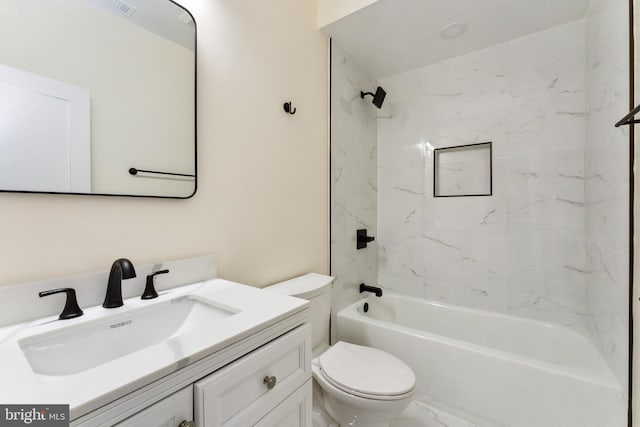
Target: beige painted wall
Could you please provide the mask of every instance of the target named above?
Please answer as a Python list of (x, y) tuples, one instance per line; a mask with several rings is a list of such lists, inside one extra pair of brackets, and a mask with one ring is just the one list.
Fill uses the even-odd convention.
[(321, 28), (371, 4), (379, 0), (317, 0), (318, 6), (318, 28)]
[[(257, 286), (311, 271), (328, 273), (327, 39), (316, 29), (316, 0), (274, 0), (267, 2), (256, 0), (184, 0), (183, 5), (192, 11), (198, 24), (198, 145), (199, 189), (195, 197), (188, 200), (161, 200), (112, 197), (0, 194), (0, 286), (87, 272), (107, 270), (114, 259), (125, 256), (138, 264), (208, 253), (218, 254), (219, 276)], [(282, 111), (282, 103), (293, 100), (298, 114), (290, 117)]]

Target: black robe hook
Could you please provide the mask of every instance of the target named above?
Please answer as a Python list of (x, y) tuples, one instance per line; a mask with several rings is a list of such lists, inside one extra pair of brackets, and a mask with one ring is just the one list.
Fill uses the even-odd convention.
[(292, 103), (290, 102), (285, 102), (283, 108), (284, 106), (284, 111), (292, 115), (295, 114), (297, 109), (292, 107)]

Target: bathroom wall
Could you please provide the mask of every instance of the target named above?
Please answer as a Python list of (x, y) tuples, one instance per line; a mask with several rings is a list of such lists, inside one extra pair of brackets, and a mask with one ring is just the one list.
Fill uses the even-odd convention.
[[(91, 191), (96, 193), (172, 195), (185, 197), (193, 193), (193, 180), (161, 180), (134, 178), (126, 172), (133, 166), (150, 169), (171, 170), (193, 173), (193, 144), (178, 144), (187, 135), (193, 135), (194, 52), (81, 0), (52, 0), (30, 4), (19, 0), (1, 0), (0, 39), (11, 40), (11, 48), (0, 52), (0, 63), (77, 86), (89, 91), (91, 100)], [(122, 67), (121, 64), (130, 62), (129, 58), (135, 58), (136, 67)], [(160, 122), (157, 126), (139, 125), (155, 123)]]
[[(186, 201), (103, 197), (0, 194), (0, 286), (87, 272), (106, 271), (116, 257), (129, 257), (137, 264), (210, 253), (218, 254), (220, 277), (259, 286), (311, 271), (328, 274), (328, 136), (327, 132), (328, 52), (326, 37), (317, 31), (316, 0), (275, 0), (268, 2), (245, 0), (184, 0), (182, 4), (193, 12), (198, 25), (198, 157), (199, 187), (195, 197)], [(295, 117), (285, 114), (281, 106), (290, 99), (298, 109)]]
[(334, 313), (360, 298), (358, 288), (360, 283), (377, 285), (377, 241), (370, 243), (367, 248), (356, 250), (356, 230), (366, 228), (369, 234), (377, 238), (377, 130), (376, 109), (370, 101), (370, 97), (363, 101), (360, 96), (360, 91), (375, 91), (377, 84), (358, 63), (334, 41), (332, 45), (331, 61), (332, 65), (331, 86), (331, 124), (332, 130), (331, 153), (331, 273), (335, 278), (332, 294)]
[(629, 109), (629, 79), (628, 2), (624, 0), (593, 0), (587, 18), (587, 131), (585, 160), (586, 224), (586, 257), (587, 308), (592, 336), (622, 385), (626, 385), (628, 356), (628, 298), (629, 280), (628, 276), (629, 214), (629, 140), (628, 127), (617, 128), (613, 126)]
[[(387, 107), (381, 114), (378, 128), (379, 158), (378, 183), (379, 283), (400, 293), (560, 323), (582, 331), (585, 327), (586, 299), (584, 161), (585, 151), (585, 20), (580, 20), (389, 78), (379, 82), (387, 91)], [(493, 197), (433, 198), (433, 148), (484, 142), (493, 141)]]

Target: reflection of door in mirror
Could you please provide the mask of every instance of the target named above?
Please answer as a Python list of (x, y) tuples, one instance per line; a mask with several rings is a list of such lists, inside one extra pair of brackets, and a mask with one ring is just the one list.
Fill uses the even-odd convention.
[(0, 65), (0, 144), (0, 181), (3, 187), (23, 191), (73, 192), (87, 193), (91, 192), (89, 93), (84, 89), (9, 67)]
[[(195, 25), (187, 11), (168, 0), (0, 0), (0, 66), (4, 71), (0, 78), (0, 190), (172, 197), (188, 198), (195, 192)], [(192, 175), (180, 176), (143, 173), (131, 176), (129, 168)]]

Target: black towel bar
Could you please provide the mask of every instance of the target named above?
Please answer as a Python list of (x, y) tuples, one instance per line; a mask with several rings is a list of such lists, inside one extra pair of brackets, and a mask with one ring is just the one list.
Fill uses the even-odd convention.
[(130, 168), (128, 172), (132, 175), (136, 175), (140, 172), (145, 173), (156, 174), (167, 175), (176, 176), (191, 177), (195, 177), (195, 175), (191, 174), (185, 174), (166, 172), (147, 170), (140, 169), (134, 168)]

